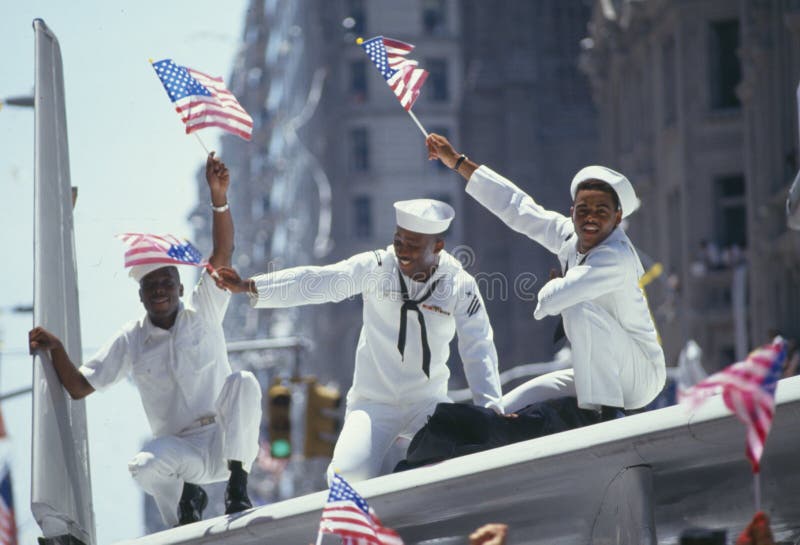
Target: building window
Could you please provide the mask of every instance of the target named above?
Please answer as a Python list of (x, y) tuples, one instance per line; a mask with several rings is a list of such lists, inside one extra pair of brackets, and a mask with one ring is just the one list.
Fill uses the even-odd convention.
[(259, 27), (250, 27), (245, 34), (245, 42), (250, 45), (256, 43), (259, 39)]
[(445, 0), (422, 0), (422, 23), (423, 31), (427, 34), (443, 34), (446, 29), (446, 4)]
[(372, 235), (371, 197), (367, 196), (356, 196), (353, 201), (354, 234), (356, 238), (363, 239), (369, 239)]
[(426, 89), (426, 94), (429, 100), (435, 102), (447, 101), (449, 98), (449, 93), (447, 67), (447, 61), (443, 59), (427, 59), (425, 66), (429, 70), (429, 75), (425, 85)]
[(719, 359), (717, 363), (718, 369), (721, 369), (735, 362), (736, 362), (736, 354), (735, 347), (731, 345), (723, 345), (718, 348), (719, 354)]
[(680, 191), (674, 190), (667, 196), (667, 212), (674, 230), (668, 238), (669, 264), (669, 268), (673, 271), (681, 271), (683, 259), (683, 220)]
[(260, 180), (264, 173), (267, 162), (267, 156), (263, 153), (257, 153), (251, 157), (249, 163), (249, 177), (252, 179), (260, 181)]
[(663, 111), (663, 126), (671, 126), (676, 122), (677, 116), (677, 83), (675, 39), (671, 36), (666, 40), (662, 46), (662, 83), (663, 101), (662, 105)]
[(736, 245), (740, 250), (747, 247), (747, 219), (745, 195), (745, 181), (743, 175), (733, 175), (717, 178), (714, 185), (716, 194), (717, 212), (716, 224), (717, 243), (722, 248), (727, 250)]
[(354, 103), (362, 103), (366, 101), (367, 95), (367, 79), (366, 62), (362, 60), (350, 62), (350, 96)]
[(366, 12), (364, 0), (349, 0), (347, 12), (347, 17), (352, 19), (353, 25), (351, 31), (357, 35), (360, 35), (364, 33), (366, 28)]
[(262, 69), (258, 67), (254, 67), (249, 70), (247, 74), (247, 86), (252, 89), (257, 89), (261, 84), (263, 80), (263, 73)]
[(262, 106), (258, 114), (254, 119), (254, 129), (260, 129), (265, 127), (269, 125), (270, 119), (270, 113), (266, 106)]
[(350, 148), (351, 170), (361, 172), (368, 171), (370, 167), (369, 148), (369, 143), (368, 132), (366, 128), (355, 128), (350, 130)]
[(710, 23), (710, 59), (709, 68), (711, 95), (711, 109), (722, 109), (737, 108), (741, 105), (736, 93), (736, 88), (741, 79), (741, 67), (737, 52), (739, 45), (739, 23), (736, 19)]

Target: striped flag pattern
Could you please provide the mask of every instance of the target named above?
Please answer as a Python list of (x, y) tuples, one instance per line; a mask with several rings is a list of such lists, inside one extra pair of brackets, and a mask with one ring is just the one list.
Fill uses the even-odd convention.
[(175, 265), (190, 265), (203, 266), (202, 255), (197, 248), (185, 239), (179, 239), (172, 235), (160, 235), (137, 233), (124, 233), (117, 236), (129, 247), (125, 254), (125, 267), (132, 267), (138, 265), (154, 264)]
[(760, 471), (760, 461), (774, 415), (775, 407), (775, 393), (777, 382), (780, 378), (787, 350), (785, 341), (779, 336), (772, 343), (761, 347), (749, 354), (745, 361), (733, 364), (719, 372), (712, 375), (681, 394), (681, 401), (697, 407), (710, 396), (722, 393), (724, 404), (746, 425), (746, 456), (751, 463), (754, 474)]
[(344, 545), (403, 545), (402, 538), (393, 530), (384, 526), (366, 502), (340, 475), (336, 474), (331, 484), (328, 498), (323, 511), (319, 529), (320, 533), (338, 534), (342, 537)]
[(377, 36), (361, 43), (362, 47), (399, 100), (405, 110), (410, 111), (419, 95), (421, 88), (428, 76), (428, 71), (417, 67), (419, 62), (406, 57), (415, 47), (410, 44), (381, 36)]
[(15, 522), (12, 487), (10, 469), (7, 463), (2, 468), (2, 479), (0, 479), (0, 545), (17, 545), (17, 530)]
[(169, 58), (151, 64), (185, 125), (186, 134), (208, 127), (217, 127), (236, 135), (246, 140), (250, 140), (253, 128), (253, 120), (240, 104), (235, 97), (225, 86), (222, 77), (214, 77), (188, 67), (178, 66)]

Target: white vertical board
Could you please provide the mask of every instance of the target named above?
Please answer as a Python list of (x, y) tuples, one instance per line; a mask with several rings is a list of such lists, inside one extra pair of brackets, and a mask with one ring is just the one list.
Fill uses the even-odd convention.
[[(70, 178), (62, 62), (59, 44), (55, 36), (41, 19), (36, 19), (33, 24), (35, 37), (35, 89), (34, 256), (34, 321), (60, 337), (73, 361), (81, 361), (81, 343), (76, 265), (73, 237), (72, 192)], [(36, 354), (33, 369), (33, 412), (31, 510), (45, 537), (71, 535), (88, 545), (95, 543), (94, 517), (92, 507), (85, 403), (71, 401), (60, 383), (48, 355)]]

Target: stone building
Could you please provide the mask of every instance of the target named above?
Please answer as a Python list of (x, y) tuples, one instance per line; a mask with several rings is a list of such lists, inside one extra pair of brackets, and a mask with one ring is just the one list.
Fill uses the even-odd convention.
[[(552, 358), (552, 319), (540, 324), (533, 321), (534, 295), (556, 260), (534, 243), (514, 233), (465, 195), (461, 178), (426, 157), (423, 137), (354, 40), (383, 34), (416, 45), (410, 56), (431, 73), (413, 110), (428, 131), (445, 134), (460, 149), (500, 171), (532, 193), (544, 205), (568, 212), (568, 183), (579, 168), (597, 160), (596, 118), (588, 91), (588, 80), (578, 69), (579, 44), (591, 11), (586, 1), (505, 2), (491, 5), (475, 0), (422, 0), (415, 2), (348, 0), (254, 0), (248, 10), (242, 46), (231, 76), (231, 89), (257, 121), (252, 143), (225, 136), (221, 149), (232, 171), (231, 199), (236, 221), (236, 264), (244, 275), (294, 265), (327, 263), (390, 244), (394, 226), (393, 201), (406, 198), (433, 197), (450, 202), (458, 211), (446, 244), (480, 280), (494, 327), (502, 367)], [(306, 356), (306, 370), (349, 387), (360, 319), (360, 300), (296, 309), (252, 312), (245, 298), (236, 298), (226, 317), (227, 335), (231, 340), (295, 334), (313, 338), (315, 349)], [(324, 74), (319, 104), (301, 129), (293, 129), (318, 74)], [(207, 215), (199, 182), (200, 206), (193, 216), (201, 244)], [(454, 388), (465, 387), (459, 364), (454, 364)], [(327, 245), (319, 241), (322, 232), (329, 234)]]
[(748, 349), (766, 340), (769, 330), (778, 329), (791, 337), (800, 334), (798, 307), (798, 235), (786, 230), (783, 208), (786, 192), (797, 170), (797, 113), (794, 96), (800, 70), (799, 2), (743, 0), (667, 1), (599, 0), (595, 2), (588, 37), (584, 42), (583, 68), (589, 76), (598, 113), (603, 161), (627, 174), (635, 184), (644, 206), (630, 220), (629, 233), (645, 257), (665, 264), (665, 274), (648, 289), (669, 363), (675, 361), (682, 345), (691, 337), (700, 343), (708, 371), (744, 357)]
[[(597, 118), (591, 99), (588, 78), (578, 70), (580, 40), (585, 36), (590, 10), (587, 2), (551, 0), (531, 2), (491, 2), (468, 0), (461, 3), (464, 28), (461, 34), (464, 60), (463, 98), (459, 113), (461, 131), (455, 141), (456, 147), (478, 162), (486, 164), (516, 183), (545, 207), (569, 214), (570, 204), (569, 185), (575, 173), (582, 167), (599, 161)], [(556, 318), (534, 321), (535, 295), (549, 277), (549, 269), (559, 267), (555, 256), (524, 236), (513, 232), (468, 196), (462, 212), (465, 227), (464, 240), (474, 252), (473, 274), (478, 275), (493, 325), (501, 364), (505, 368), (524, 363), (549, 361), (553, 354), (553, 332), (556, 326)]]

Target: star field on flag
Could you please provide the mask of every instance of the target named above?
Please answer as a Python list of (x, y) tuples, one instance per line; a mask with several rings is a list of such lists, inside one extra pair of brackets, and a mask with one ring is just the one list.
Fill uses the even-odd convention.
[(214, 126), (241, 137), (246, 140), (250, 140), (253, 128), (253, 120), (226, 87), (221, 77), (214, 77), (188, 67), (179, 66), (170, 59), (165, 59), (151, 64), (185, 125), (187, 134), (205, 128)]

